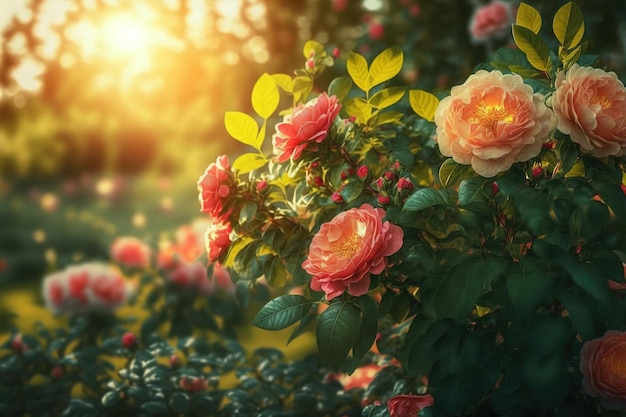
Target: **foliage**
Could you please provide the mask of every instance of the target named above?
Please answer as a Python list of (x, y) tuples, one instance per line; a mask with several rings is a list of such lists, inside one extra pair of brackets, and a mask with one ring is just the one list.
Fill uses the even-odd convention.
[[(213, 182), (229, 189), (221, 195), (220, 221), (232, 224), (232, 242), (218, 259), (233, 270), (243, 292), (263, 276), (271, 286), (297, 288), (268, 302), (257, 314), (255, 324), (270, 331), (294, 326), (292, 338), (298, 337), (314, 322), (320, 358), (332, 369), (351, 373), (366, 362), (374, 341), (381, 353), (392, 355), (401, 363), (403, 373), (386, 382), (385, 400), (393, 395), (414, 393), (415, 380), (425, 377), (436, 404), (423, 412), (446, 416), (531, 415), (614, 415), (585, 390), (579, 365), (581, 345), (611, 330), (626, 330), (624, 320), (625, 301), (620, 291), (624, 283), (626, 199), (624, 195), (622, 150), (597, 158), (552, 117), (540, 123), (554, 123), (534, 154), (511, 162), (494, 176), (482, 177), (451, 148), (453, 158), (446, 159), (438, 149), (445, 128), (440, 112), (445, 95), (396, 86), (393, 81), (403, 64), (403, 51), (397, 47), (387, 48), (370, 61), (356, 51), (349, 54), (346, 64), (348, 75), (332, 81), (326, 91), (341, 102), (339, 117), (326, 123), (334, 102), (308, 96), (317, 77), (333, 63), (321, 44), (310, 41), (303, 52), (307, 64), (292, 77), (262, 75), (253, 90), (252, 103), (273, 103), (255, 111), (264, 121), (259, 129), (243, 116), (224, 118), (231, 136), (255, 149), (255, 157), (239, 156), (226, 183), (215, 177)], [(592, 66), (598, 57), (587, 54), (583, 14), (574, 2), (559, 7), (552, 20), (541, 19), (539, 11), (523, 3), (512, 30), (518, 49), (501, 49), (477, 68), (521, 77), (533, 100), (546, 101), (550, 113), (563, 75), (579, 66)], [(368, 258), (369, 245), (385, 251), (357, 226), (350, 232), (343, 219), (374, 207), (386, 214), (380, 229), (401, 228), (403, 239), (398, 250)], [(469, 132), (482, 128), (495, 134), (521, 116), (504, 107), (507, 102), (489, 103), (482, 100), (457, 123)], [(293, 107), (279, 112), (283, 117), (272, 136), (272, 157), (260, 142), (269, 114), (276, 110), (278, 90), (293, 99)], [(363, 415), (386, 415), (386, 405), (371, 404)], [(555, 40), (545, 41), (539, 30), (549, 21)], [(309, 275), (311, 262), (324, 269), (324, 275)], [(500, 155), (499, 142), (489, 152)], [(327, 240), (317, 244), (314, 238), (324, 235)], [(623, 119), (622, 107), (613, 117)], [(593, 108), (611, 108), (616, 102)]]

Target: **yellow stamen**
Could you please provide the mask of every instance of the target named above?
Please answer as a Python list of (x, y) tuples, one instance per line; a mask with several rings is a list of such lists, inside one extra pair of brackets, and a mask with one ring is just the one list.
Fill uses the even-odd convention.
[(504, 122), (509, 123), (513, 121), (513, 116), (503, 105), (488, 105), (483, 101), (475, 108), (474, 115), (471, 121), (479, 124), (490, 131), (495, 136), (497, 132), (497, 127), (499, 122)]
[(353, 257), (359, 250), (363, 238), (356, 233), (352, 233), (350, 236), (338, 242), (335, 248), (335, 252), (337, 256), (341, 259), (347, 259)]
[(592, 98), (591, 103), (594, 104), (600, 104), (602, 108), (603, 109), (604, 109), (612, 107), (612, 103), (611, 102), (607, 100), (606, 96), (601, 96), (597, 95)]

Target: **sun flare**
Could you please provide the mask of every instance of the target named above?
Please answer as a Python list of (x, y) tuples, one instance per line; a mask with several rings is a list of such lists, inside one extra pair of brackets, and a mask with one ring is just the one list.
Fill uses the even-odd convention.
[(129, 16), (120, 15), (118, 16), (112, 16), (103, 21), (100, 30), (103, 46), (108, 53), (112, 55), (130, 55), (135, 54), (145, 49), (151, 41), (151, 28), (140, 21)]

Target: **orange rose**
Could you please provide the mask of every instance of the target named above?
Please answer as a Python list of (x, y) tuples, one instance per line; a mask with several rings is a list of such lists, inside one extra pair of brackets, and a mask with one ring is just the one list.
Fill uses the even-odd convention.
[(317, 150), (317, 144), (322, 142), (327, 135), (329, 129), (341, 109), (341, 105), (336, 96), (329, 96), (323, 92), (321, 95), (303, 105), (300, 105), (293, 110), (293, 113), (285, 116), (283, 122), (276, 124), (276, 132), (273, 136), (273, 142), (274, 152), (278, 157), (279, 162), (284, 162), (290, 159), (296, 160), (300, 157), (302, 152), (311, 144), (310, 150)]
[(328, 300), (335, 298), (347, 290), (356, 297), (367, 293), (370, 283), (370, 273), (381, 274), (387, 264), (387, 257), (398, 251), (402, 246), (403, 232), (400, 227), (383, 220), (385, 213), (384, 209), (374, 208), (367, 203), (358, 208), (354, 208), (340, 213), (328, 223), (323, 224), (317, 234), (313, 237), (309, 250), (309, 254), (302, 266), (312, 277), (310, 285), (314, 291), (324, 291)]
[(585, 342), (580, 352), (580, 369), (583, 375), (582, 386), (588, 395), (601, 398), (601, 404), (605, 409), (626, 411), (626, 332), (611, 330), (605, 333), (603, 337)]
[(565, 134), (569, 134), (572, 141), (580, 145), (581, 149), (597, 157), (618, 156), (623, 155), (626, 148), (626, 89), (615, 73), (596, 68), (582, 67), (575, 64), (566, 72), (560, 71), (556, 78), (556, 91), (553, 97), (553, 107), (558, 118), (558, 129)]
[(450, 95), (441, 101), (436, 111), (435, 117), (437, 140), (441, 153), (446, 156), (450, 156), (459, 164), (471, 164), (475, 172), (484, 177), (491, 177), (510, 168), (514, 162), (526, 161), (538, 155), (543, 145), (556, 125), (556, 116), (545, 104), (543, 95), (533, 92), (532, 88), (524, 83), (522, 77), (512, 74), (503, 75), (500, 71), (490, 71), (480, 70), (468, 77), (464, 84), (452, 87)]

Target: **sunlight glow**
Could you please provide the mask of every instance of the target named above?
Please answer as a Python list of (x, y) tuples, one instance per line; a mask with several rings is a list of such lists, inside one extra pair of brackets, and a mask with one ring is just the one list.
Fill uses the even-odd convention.
[(134, 54), (144, 49), (151, 39), (151, 29), (143, 24), (138, 20), (126, 15), (119, 15), (110, 17), (104, 21), (101, 27), (101, 34), (105, 50), (113, 55), (129, 55)]

